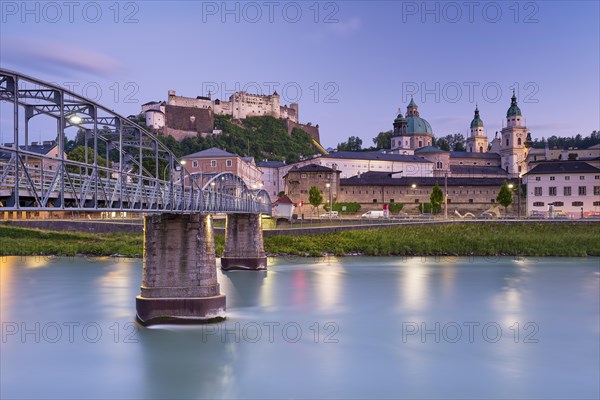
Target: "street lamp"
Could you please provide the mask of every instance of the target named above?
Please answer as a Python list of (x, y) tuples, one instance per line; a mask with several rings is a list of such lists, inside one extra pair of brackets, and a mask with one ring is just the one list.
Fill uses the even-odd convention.
[(448, 191), (447, 184), (448, 172), (445, 172), (445, 180), (444, 199), (445, 219), (448, 219)]
[(331, 220), (332, 214), (332, 191), (331, 184), (329, 183), (327, 183), (326, 186), (329, 190), (329, 217)]

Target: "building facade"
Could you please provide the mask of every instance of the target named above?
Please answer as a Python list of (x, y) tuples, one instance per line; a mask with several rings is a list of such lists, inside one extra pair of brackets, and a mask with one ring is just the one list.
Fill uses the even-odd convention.
[(252, 157), (242, 157), (217, 148), (211, 148), (182, 157), (185, 162), (185, 169), (191, 174), (215, 174), (229, 172), (237, 175), (242, 178), (248, 187), (253, 188), (262, 188), (262, 173), (261, 169), (257, 167)]
[(600, 216), (600, 169), (582, 161), (558, 161), (540, 162), (523, 176), (527, 189), (527, 210), (529, 215), (549, 217), (564, 214), (570, 218), (580, 218), (595, 215)]

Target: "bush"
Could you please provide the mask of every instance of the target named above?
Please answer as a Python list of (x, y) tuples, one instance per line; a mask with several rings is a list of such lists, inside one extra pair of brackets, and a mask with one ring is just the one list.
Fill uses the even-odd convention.
[(418, 208), (421, 213), (429, 214), (432, 212), (432, 208), (430, 203), (421, 203)]
[(402, 203), (390, 203), (388, 206), (389, 210), (391, 214), (395, 214), (399, 212), (403, 209), (404, 204)]
[[(356, 213), (360, 210), (361, 206), (359, 203), (355, 202), (335, 202), (333, 205), (333, 211), (337, 211), (341, 213)], [(328, 204), (326, 210), (328, 211)], [(345, 210), (343, 210), (343, 207), (345, 207)]]

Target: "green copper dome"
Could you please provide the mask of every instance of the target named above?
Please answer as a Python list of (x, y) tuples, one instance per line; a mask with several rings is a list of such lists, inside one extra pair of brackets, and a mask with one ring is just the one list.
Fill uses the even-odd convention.
[(521, 116), (521, 111), (519, 107), (517, 105), (517, 99), (513, 90), (513, 95), (511, 99), (511, 105), (507, 112), (507, 118), (513, 116)]
[(407, 124), (406, 133), (409, 134), (433, 134), (431, 126), (428, 121), (422, 118), (418, 117), (409, 117), (405, 120), (407, 120)]
[(403, 117), (402, 113), (399, 113), (394, 121), (394, 123), (406, 122), (405, 121), (407, 120)]
[(471, 123), (471, 128), (483, 127), (484, 126), (483, 122), (480, 118), (478, 107), (476, 106), (474, 117), (474, 118)]

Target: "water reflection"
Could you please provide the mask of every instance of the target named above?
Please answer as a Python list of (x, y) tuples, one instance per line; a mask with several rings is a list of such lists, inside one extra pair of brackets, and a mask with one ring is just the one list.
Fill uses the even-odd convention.
[[(1, 322), (36, 323), (96, 323), (104, 333), (98, 342), (88, 342), (80, 333), (72, 343), (66, 334), (55, 344), (42, 334), (38, 342), (13, 334), (0, 343), (2, 398), (274, 398), (291, 397), (314, 398), (382, 397), (393, 398), (598, 398), (599, 355), (600, 269), (597, 259), (541, 259), (536, 263), (500, 258), (492, 262), (464, 259), (337, 258), (319, 262), (276, 260), (267, 272), (219, 272), (222, 293), (227, 293), (228, 319), (219, 325), (137, 328), (133, 337), (127, 336), (135, 313), (134, 299), (141, 281), (141, 261), (114, 260), (54, 259), (38, 269), (39, 261), (8, 259), (0, 265)], [(409, 322), (428, 329), (453, 323), (463, 328), (463, 337), (453, 343), (443, 334), (403, 336), (403, 324)], [(503, 330), (497, 341), (487, 340), (496, 333), (491, 328), (486, 339), (481, 332), (486, 323), (495, 323)], [(537, 342), (525, 342), (527, 322), (538, 324)], [(283, 334), (285, 324), (301, 328), (301, 335), (295, 341), (293, 329)], [(464, 323), (477, 322), (472, 342)], [(259, 337), (248, 327), (263, 329)], [(325, 328), (328, 322), (335, 323), (334, 330)], [(521, 330), (515, 342), (514, 329)]]

